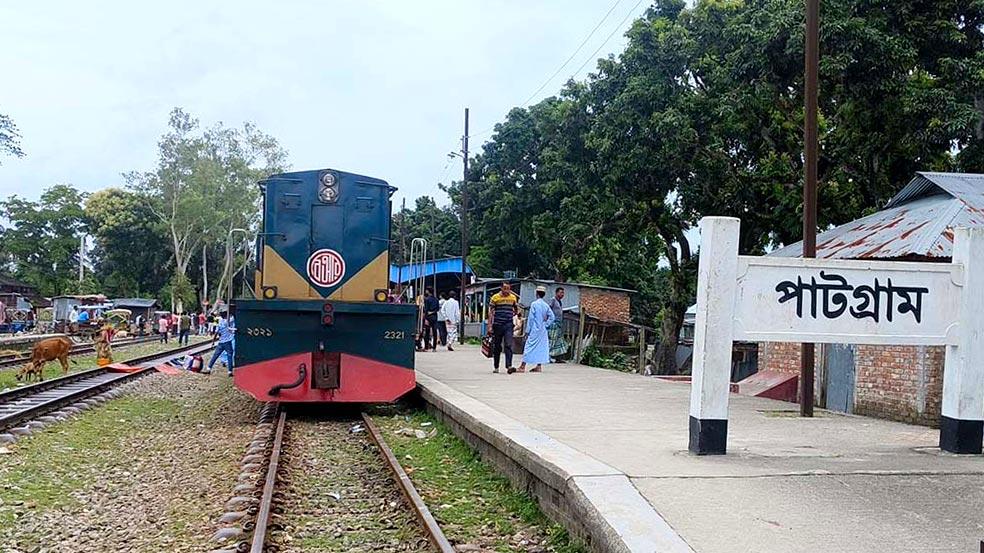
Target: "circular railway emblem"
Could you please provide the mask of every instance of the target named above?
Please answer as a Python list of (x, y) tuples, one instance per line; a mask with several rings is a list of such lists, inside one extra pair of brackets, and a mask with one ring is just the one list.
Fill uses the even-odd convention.
[(307, 262), (307, 273), (310, 280), (315, 284), (321, 287), (331, 287), (337, 285), (342, 279), (345, 273), (345, 262), (342, 256), (337, 252), (331, 249), (323, 249), (313, 252)]

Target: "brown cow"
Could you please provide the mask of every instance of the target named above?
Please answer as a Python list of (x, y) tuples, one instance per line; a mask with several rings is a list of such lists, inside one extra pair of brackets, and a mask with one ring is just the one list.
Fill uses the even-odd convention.
[[(38, 341), (33, 345), (31, 359), (26, 366), (21, 369), (17, 376), (18, 380), (30, 380), (32, 375), (36, 375), (39, 381), (43, 381), (43, 368), (46, 362), (55, 360), (59, 361), (63, 369), (63, 374), (67, 374), (69, 370), (68, 364), (72, 341), (65, 337), (55, 337)], [(73, 364), (77, 363), (72, 359)]]

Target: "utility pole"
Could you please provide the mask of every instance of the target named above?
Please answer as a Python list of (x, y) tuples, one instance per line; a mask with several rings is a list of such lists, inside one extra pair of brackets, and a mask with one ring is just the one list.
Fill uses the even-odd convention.
[(400, 301), (404, 293), (404, 288), (402, 278), (403, 266), (407, 263), (406, 248), (406, 235), (405, 231), (406, 221), (406, 200), (405, 196), (402, 200), (400, 216), (400, 257), (398, 269), (398, 279), (397, 286), (400, 291), (396, 301)]
[[(805, 176), (803, 194), (803, 258), (816, 258), (817, 169), (818, 157), (818, 130), (817, 126), (818, 110), (819, 14), (819, 0), (806, 0), (805, 65), (805, 87), (804, 164)], [(800, 391), (800, 416), (805, 417), (812, 417), (814, 404), (814, 383), (815, 347), (813, 343), (803, 343), (801, 351)]]
[(79, 276), (78, 274), (80, 288), (79, 292), (81, 293), (81, 286), (84, 280), (85, 247), (85, 236), (84, 234), (80, 237), (79, 254)]
[(467, 222), (468, 210), (468, 141), (469, 135), (469, 108), (464, 109), (464, 134), (462, 140), (463, 172), (463, 178), (461, 190), (461, 268), (459, 296), (459, 306), (460, 310), (459, 323), (459, 344), (464, 344), (465, 325), (464, 321), (465, 305), (465, 295), (468, 246), (468, 226)]

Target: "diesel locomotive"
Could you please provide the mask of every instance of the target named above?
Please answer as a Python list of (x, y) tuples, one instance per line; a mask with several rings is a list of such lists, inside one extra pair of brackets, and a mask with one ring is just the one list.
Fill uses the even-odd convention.
[(331, 169), (278, 173), (260, 182), (263, 200), (262, 228), (257, 241), (257, 268), (255, 278), (255, 299), (236, 299), (235, 385), (261, 401), (390, 403), (415, 387), (414, 358), (414, 333), (417, 316), (416, 305), (388, 303), (391, 196), (396, 189), (381, 179)]

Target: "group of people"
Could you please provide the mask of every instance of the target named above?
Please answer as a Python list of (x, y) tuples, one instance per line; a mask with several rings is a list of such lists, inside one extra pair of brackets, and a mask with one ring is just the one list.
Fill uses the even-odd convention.
[[(203, 311), (196, 314), (172, 314), (162, 313), (156, 323), (161, 343), (168, 343), (171, 336), (175, 336), (180, 346), (189, 344), (189, 338), (192, 333), (202, 336), (215, 333), (215, 328), (219, 319), (215, 314), (207, 316)], [(138, 329), (143, 327), (142, 316), (138, 316), (137, 321)]]
[(458, 326), (461, 320), (461, 314), (460, 305), (453, 291), (441, 293), (440, 298), (436, 297), (432, 289), (428, 287), (425, 291), (421, 308), (423, 310), (421, 338), (418, 342), (418, 349), (422, 351), (435, 351), (439, 345), (453, 351), (453, 344), (458, 338)]
[[(562, 329), (564, 288), (558, 287), (550, 300), (546, 301), (547, 288), (541, 285), (536, 288), (536, 300), (531, 303), (525, 322), (522, 316), (518, 296), (512, 292), (511, 286), (508, 282), (502, 284), (502, 289), (489, 299), (488, 324), (488, 333), (492, 341), (493, 373), (499, 373), (501, 355), (504, 353), (507, 373), (525, 372), (528, 365), (534, 365), (530, 372), (542, 372), (542, 365), (551, 363), (551, 356), (556, 357), (566, 352), (567, 347), (564, 342)], [(513, 352), (514, 338), (523, 336), (525, 331), (526, 338), (522, 362), (518, 368), (513, 366)], [(564, 362), (558, 359), (553, 359), (557, 362)]]

